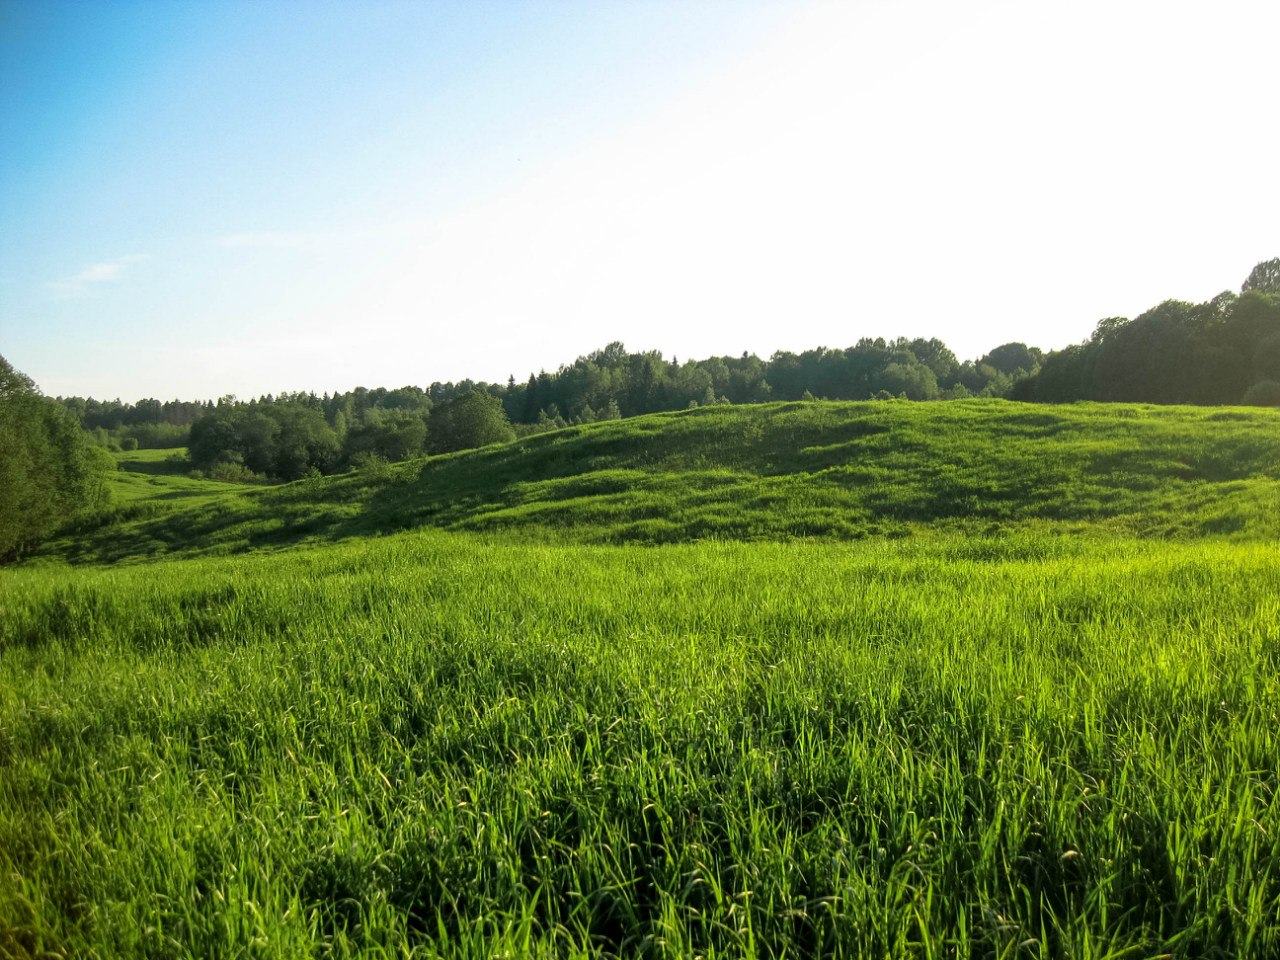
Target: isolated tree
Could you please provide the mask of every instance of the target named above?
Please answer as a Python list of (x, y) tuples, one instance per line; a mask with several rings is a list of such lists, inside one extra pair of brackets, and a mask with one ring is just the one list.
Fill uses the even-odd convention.
[(1257, 263), (1242, 286), (1242, 293), (1253, 291), (1265, 294), (1280, 295), (1280, 257)]

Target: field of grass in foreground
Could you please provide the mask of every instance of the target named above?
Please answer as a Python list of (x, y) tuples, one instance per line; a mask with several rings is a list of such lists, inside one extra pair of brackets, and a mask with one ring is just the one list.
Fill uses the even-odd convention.
[(109, 568), (25, 568), (0, 573), (0, 954), (89, 957), (514, 956), (1269, 958), (1280, 956), (1280, 742), (1280, 571), (1273, 543), (1134, 541), (1017, 537), (829, 544), (698, 544), (660, 548), (492, 545), (431, 532), (278, 553)]

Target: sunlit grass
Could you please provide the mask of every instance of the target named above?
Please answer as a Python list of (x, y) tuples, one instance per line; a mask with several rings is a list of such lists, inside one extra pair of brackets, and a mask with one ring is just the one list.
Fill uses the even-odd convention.
[(1024, 536), (839, 544), (702, 544), (661, 548), (495, 545), (447, 534), (411, 534), (320, 549), (118, 568), (10, 570), (0, 585), (0, 953), (94, 956), (646, 956), (1273, 957), (1280, 953), (1280, 816), (1275, 805), (1280, 709), (1280, 572), (1273, 543), (1165, 543)]
[(191, 468), (185, 448), (125, 451), (114, 455), (119, 468), (107, 476), (110, 498), (117, 504), (135, 506), (143, 500), (157, 507), (166, 502), (199, 498), (206, 501), (217, 495), (239, 495), (255, 488), (242, 485), (193, 478), (189, 476)]
[(1157, 538), (1280, 537), (1280, 410), (1089, 404), (1057, 406), (976, 400), (948, 402), (797, 403), (707, 408), (576, 427), (484, 449), (272, 488), (208, 487), (184, 477), (148, 477), (156, 496), (80, 524), (44, 548), (43, 556), (80, 562), (234, 552), (434, 527), (526, 542), (659, 543), (699, 540), (853, 540), (878, 536), (932, 535), (944, 529), (980, 535), (1019, 530), (1040, 534), (1092, 532)]
[(445, 956), (1133, 958), (1280, 956), (1280, 817), (1275, 806), (1280, 720), (1280, 417), (1273, 411), (1086, 405), (1050, 407), (978, 401), (941, 404), (791, 404), (699, 410), (569, 429), (504, 446), (267, 489), (208, 483), (156, 451), (122, 455), (114, 510), (64, 531), (34, 565), (0, 571), (0, 957)]

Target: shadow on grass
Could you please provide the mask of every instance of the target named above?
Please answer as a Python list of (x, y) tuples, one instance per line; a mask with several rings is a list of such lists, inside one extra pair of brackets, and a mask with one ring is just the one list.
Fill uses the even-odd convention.
[[(1176, 503), (1197, 507), (1193, 489), (1280, 471), (1280, 441), (1273, 418), (1218, 422), (1207, 430), (1199, 410), (1163, 411), (1158, 419), (1121, 416), (1127, 407), (1060, 407), (1049, 410), (1001, 401), (957, 401), (946, 403), (795, 403), (707, 408), (573, 427), (502, 445), (247, 492), (169, 490), (69, 531), (44, 552), (74, 562), (108, 562), (166, 554), (229, 553), (392, 533), (423, 527), (519, 535), (569, 535), (582, 542), (657, 543), (696, 539), (852, 539), (896, 530), (896, 525), (946, 522), (1097, 521), (1121, 515), (1169, 514)], [(1225, 515), (1215, 521), (1224, 532), (1241, 529)]]

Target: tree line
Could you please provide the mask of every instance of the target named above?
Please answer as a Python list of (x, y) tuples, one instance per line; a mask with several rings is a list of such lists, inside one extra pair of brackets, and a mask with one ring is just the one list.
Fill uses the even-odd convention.
[(630, 352), (618, 341), (551, 372), (532, 373), (523, 384), (510, 377), (506, 384), (467, 380), (393, 389), (360, 387), (342, 394), (284, 393), (242, 401), (230, 395), (215, 401), (140, 401), (136, 404), (71, 397), (60, 399), (98, 444), (113, 449), (188, 446), (194, 468), (205, 475), (230, 480), (293, 480), (313, 472), (327, 473), (381, 461), (396, 461), (480, 445), (584, 423), (706, 405), (763, 402), (774, 399), (900, 397), (917, 400), (1005, 395), (1014, 383), (1038, 370), (1042, 352), (1020, 343), (1002, 345), (979, 360), (961, 363), (940, 340), (865, 338), (846, 350), (819, 348), (798, 353), (778, 351), (767, 362), (750, 353), (679, 362), (656, 351)]
[(776, 400), (898, 398), (914, 400), (997, 397), (1046, 402), (1105, 400), (1164, 403), (1280, 403), (1280, 258), (1256, 266), (1238, 295), (1227, 292), (1202, 305), (1169, 300), (1134, 319), (1103, 319), (1089, 340), (1048, 354), (1020, 342), (1004, 343), (977, 360), (961, 362), (940, 339), (864, 338), (849, 348), (775, 352), (767, 361), (751, 353), (680, 362), (657, 351), (630, 352), (618, 341), (559, 368), (496, 384), (469, 380), (393, 389), (360, 389), (335, 394), (289, 393), (243, 401), (231, 397), (201, 402), (143, 400), (135, 405), (70, 398), (63, 401), (102, 442), (140, 445), (188, 444), (195, 469), (220, 479), (286, 479), (471, 447), (571, 425), (697, 406)]
[(1200, 305), (1169, 299), (1132, 320), (1110, 317), (1099, 322), (1089, 340), (1050, 354), (1035, 375), (1014, 386), (1009, 395), (1015, 399), (1045, 402), (1066, 402), (1080, 400), (1199, 404), (1280, 405), (1280, 262), (1280, 257), (1257, 265), (1242, 286), (1240, 295), (1227, 291)]
[(578, 424), (705, 405), (763, 402), (772, 399), (899, 397), (919, 400), (968, 396), (1002, 396), (1016, 381), (1037, 371), (1042, 353), (1022, 344), (1006, 344), (976, 362), (960, 363), (941, 340), (865, 339), (845, 350), (818, 349), (796, 354), (779, 351), (767, 362), (752, 354), (684, 361), (665, 358), (658, 351), (630, 352), (617, 341), (551, 373), (542, 371), (521, 384), (512, 377), (504, 384), (467, 381), (385, 390), (364, 389), (321, 396), (310, 393), (270, 395), (243, 402), (227, 396), (211, 406), (191, 424), (188, 445), (193, 466), (205, 475), (225, 480), (283, 480), (469, 448)]

